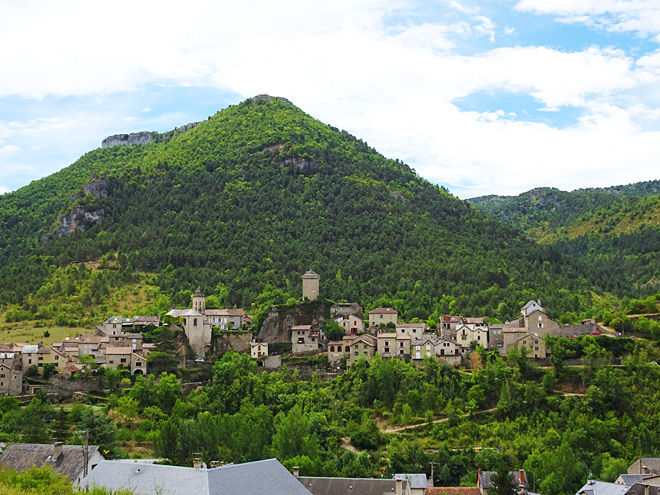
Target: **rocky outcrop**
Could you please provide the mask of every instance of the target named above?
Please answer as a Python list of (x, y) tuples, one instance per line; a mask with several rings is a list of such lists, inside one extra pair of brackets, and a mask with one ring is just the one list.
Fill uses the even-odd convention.
[(292, 165), (298, 168), (299, 171), (304, 172), (314, 172), (317, 168), (315, 164), (310, 160), (302, 158), (290, 158), (283, 161), (279, 164), (279, 167), (282, 168), (286, 166)]
[(91, 224), (101, 219), (104, 215), (105, 211), (100, 209), (89, 211), (82, 206), (76, 206), (71, 209), (69, 213), (60, 217), (60, 221), (61, 225), (56, 228), (54, 234), (56, 236), (67, 235), (79, 230), (83, 230)]
[(312, 302), (300, 304), (290, 308), (281, 310), (276, 307), (273, 307), (263, 323), (259, 335), (259, 339), (263, 342), (271, 343), (274, 342), (290, 342), (290, 328), (295, 325), (310, 325), (321, 328), (330, 314), (329, 307), (321, 301)]
[(191, 130), (201, 124), (203, 122), (193, 122), (164, 133), (150, 132), (145, 131), (127, 134), (119, 134), (106, 137), (102, 142), (102, 148), (105, 148), (115, 146), (145, 145), (155, 140), (160, 142), (161, 141), (169, 139), (177, 134)]
[[(52, 231), (42, 235), (42, 241), (46, 241), (56, 236), (68, 235), (80, 230), (81, 231), (103, 218), (105, 211), (103, 208), (90, 205), (95, 200), (85, 201), (86, 196), (90, 196), (94, 198), (103, 198), (108, 197), (110, 190), (110, 185), (107, 177), (92, 173), (92, 180), (83, 186), (83, 192), (77, 192), (71, 198), (69, 211), (59, 217), (57, 227)], [(83, 204), (79, 204), (81, 199)]]
[(363, 311), (359, 304), (355, 303), (339, 303), (333, 305), (330, 309), (330, 313), (333, 318), (340, 317), (349, 317), (353, 315), (357, 316), (361, 319), (364, 319)]
[(102, 148), (105, 148), (119, 145), (123, 146), (136, 145), (144, 145), (154, 140), (154, 134), (151, 132), (142, 131), (144, 132), (125, 134), (119, 134), (106, 137), (102, 142)]
[(92, 174), (92, 180), (84, 186), (83, 190), (85, 195), (90, 194), (96, 197), (107, 197), (109, 192), (109, 182), (105, 176), (99, 176), (95, 174)]

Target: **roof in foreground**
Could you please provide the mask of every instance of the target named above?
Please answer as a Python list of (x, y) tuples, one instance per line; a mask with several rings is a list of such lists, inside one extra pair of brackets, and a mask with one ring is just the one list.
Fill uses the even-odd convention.
[(112, 490), (125, 489), (133, 490), (136, 495), (150, 495), (157, 493), (164, 495), (194, 494), (199, 495), (232, 495), (236, 494), (265, 495), (311, 495), (275, 458), (266, 460), (239, 464), (233, 464), (211, 469), (198, 469), (186, 467), (107, 461), (102, 462), (82, 481), (81, 486), (102, 486)]
[(425, 495), (481, 495), (480, 489), (477, 487), (430, 487), (425, 489)]
[(612, 483), (593, 480), (589, 480), (583, 487), (578, 490), (577, 494), (596, 495), (624, 495), (630, 488), (629, 486)]
[[(6, 467), (20, 472), (28, 468), (35, 466), (39, 467), (43, 465), (48, 465), (57, 473), (62, 474), (75, 481), (82, 473), (84, 465), (84, 447), (73, 445), (62, 445), (62, 455), (56, 459), (53, 459), (54, 448), (53, 444), (10, 444), (5, 449), (0, 456), (0, 463)], [(98, 446), (88, 446), (89, 459), (97, 449), (98, 451)]]
[(428, 488), (428, 480), (425, 473), (400, 473), (394, 475), (393, 478), (395, 479), (399, 478), (403, 479), (407, 479), (410, 483), (411, 490), (412, 489)]
[[(363, 495), (382, 495), (386, 493), (395, 493), (396, 482), (394, 479), (362, 478), (341, 478), (319, 477), (298, 477), (298, 481), (310, 492), (314, 495), (331, 495), (340, 494)], [(403, 480), (403, 493), (406, 493), (408, 480)]]

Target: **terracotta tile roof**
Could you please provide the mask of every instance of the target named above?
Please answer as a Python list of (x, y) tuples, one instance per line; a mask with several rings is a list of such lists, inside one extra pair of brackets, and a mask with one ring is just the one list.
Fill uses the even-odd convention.
[(203, 313), (207, 316), (244, 316), (244, 312), (243, 309), (208, 309)]
[(425, 489), (425, 495), (480, 495), (480, 491), (479, 487), (430, 487)]
[(307, 330), (311, 330), (312, 326), (310, 325), (295, 325), (291, 327), (291, 329), (296, 331)]

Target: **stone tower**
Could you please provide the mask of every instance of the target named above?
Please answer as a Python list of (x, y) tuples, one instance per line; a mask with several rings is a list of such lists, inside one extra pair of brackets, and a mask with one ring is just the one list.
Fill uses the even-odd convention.
[(319, 295), (319, 288), (320, 276), (313, 271), (309, 270), (302, 277), (302, 295), (303, 299), (307, 298), (311, 301), (317, 300)]
[(196, 293), (192, 297), (192, 305), (193, 305), (192, 309), (202, 314), (206, 313), (205, 312), (205, 296), (201, 291), (198, 286)]

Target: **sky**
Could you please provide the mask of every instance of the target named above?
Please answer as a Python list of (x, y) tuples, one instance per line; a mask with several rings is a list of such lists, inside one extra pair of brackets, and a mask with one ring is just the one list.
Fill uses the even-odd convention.
[(76, 1), (4, 0), (0, 8), (0, 195), (72, 164), (81, 155), (100, 146), (107, 135), (147, 130), (162, 132), (209, 117), (219, 110), (260, 93), (285, 97), (313, 117), (360, 137), (387, 157), (402, 159), (423, 177), (462, 198), (491, 194), (518, 194), (535, 187), (550, 186), (566, 190), (624, 184), (660, 178), (660, 0), (449, 0), (427, 1), (387, 0), (289, 0), (285, 2), (204, 0)]

